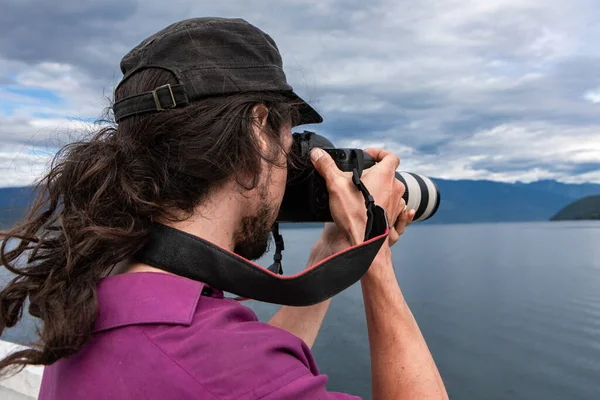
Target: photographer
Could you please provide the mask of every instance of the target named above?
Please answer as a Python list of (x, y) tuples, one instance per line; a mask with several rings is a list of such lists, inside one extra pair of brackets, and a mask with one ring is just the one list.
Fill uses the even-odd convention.
[[(294, 125), (322, 122), (319, 114), (292, 92), (285, 79), (277, 46), (268, 35), (240, 19), (199, 18), (175, 23), (147, 39), (125, 56), (120, 65), (125, 76), (115, 91), (115, 126), (103, 129), (88, 140), (70, 144), (61, 150), (38, 188), (36, 201), (26, 219), (4, 235), (2, 264), (18, 276), (0, 292), (0, 331), (17, 323), (28, 299), (30, 313), (42, 321), (39, 346), (9, 356), (0, 362), (0, 373), (8, 373), (11, 366), (46, 364), (39, 398), (43, 400), (97, 399), (338, 399), (355, 397), (326, 391), (326, 376), (320, 374), (310, 353), (330, 300), (309, 307), (284, 307), (267, 323), (258, 322), (253, 312), (233, 299), (224, 298), (222, 289), (145, 264), (134, 257), (147, 241), (154, 223), (164, 224), (252, 261), (263, 255), (285, 191)], [(382, 149), (366, 150), (378, 164), (362, 173), (362, 181), (392, 223), (389, 236), (361, 281), (370, 343), (374, 399), (447, 399), (443, 383), (419, 329), (401, 293), (393, 269), (390, 249), (414, 216), (402, 199), (404, 188), (394, 174), (400, 162), (396, 156)], [(341, 172), (328, 154), (321, 150), (311, 151), (313, 165), (326, 182), (334, 224), (328, 224), (312, 249), (308, 266), (363, 241), (367, 219), (363, 197), (352, 182), (350, 173)], [(11, 238), (21, 244), (11, 251), (5, 246)]]

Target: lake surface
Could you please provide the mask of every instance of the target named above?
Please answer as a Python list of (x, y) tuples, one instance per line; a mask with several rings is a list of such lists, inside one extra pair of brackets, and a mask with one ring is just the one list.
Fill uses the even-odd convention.
[[(557, 400), (600, 399), (600, 222), (563, 222), (555, 223), (439, 225), (412, 225), (394, 248), (395, 269), (404, 294), (423, 332), (442, 374), (452, 399), (494, 400), (499, 399)], [(370, 367), (367, 332), (360, 288), (357, 284), (335, 297), (313, 349), (320, 371), (330, 376), (328, 389), (347, 392), (370, 399)], [(284, 267), (286, 275), (301, 271), (308, 258), (308, 252), (320, 231), (312, 229), (285, 229)], [(32, 339), (33, 321), (27, 320), (22, 325), (5, 332), (1, 339), (23, 342)], [(277, 306), (252, 302), (245, 302), (265, 321), (277, 310)], [(269, 254), (260, 263), (265, 266), (270, 264)]]

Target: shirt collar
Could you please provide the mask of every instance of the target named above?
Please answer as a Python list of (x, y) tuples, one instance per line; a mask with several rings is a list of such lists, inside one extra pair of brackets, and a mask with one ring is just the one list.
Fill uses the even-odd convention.
[[(98, 286), (98, 296), (99, 310), (95, 325), (94, 332), (100, 332), (106, 330), (129, 325), (159, 323), (167, 324), (190, 325), (203, 289), (208, 288), (205, 284), (190, 279), (175, 275), (157, 272), (138, 272), (115, 275), (107, 277), (101, 280)], [(223, 297), (222, 292), (216, 290), (212, 297)]]

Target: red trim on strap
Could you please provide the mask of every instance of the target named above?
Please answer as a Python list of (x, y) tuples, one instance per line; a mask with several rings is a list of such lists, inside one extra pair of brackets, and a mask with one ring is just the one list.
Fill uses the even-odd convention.
[(382, 238), (389, 234), (389, 227), (386, 227), (386, 231), (382, 234), (360, 243), (349, 247), (339, 252), (329, 256), (308, 268), (297, 274), (296, 275), (284, 276), (276, 274), (269, 270), (251, 261), (246, 259), (231, 251), (217, 246), (218, 247), (234, 256), (239, 259), (244, 261), (261, 270), (266, 272), (276, 278), (281, 280), (297, 278), (298, 277), (305, 274), (324, 263), (332, 258), (356, 248), (369, 244)]

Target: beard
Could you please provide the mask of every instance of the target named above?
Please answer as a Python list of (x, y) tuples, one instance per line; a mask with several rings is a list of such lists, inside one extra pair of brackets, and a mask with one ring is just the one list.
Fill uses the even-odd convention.
[(274, 212), (273, 208), (269, 206), (267, 192), (266, 188), (263, 187), (260, 192), (260, 206), (256, 214), (257, 215), (244, 217), (241, 222), (241, 227), (234, 235), (234, 253), (248, 260), (256, 260), (263, 256), (269, 249), (272, 238), (271, 235), (271, 229), (274, 219)]

